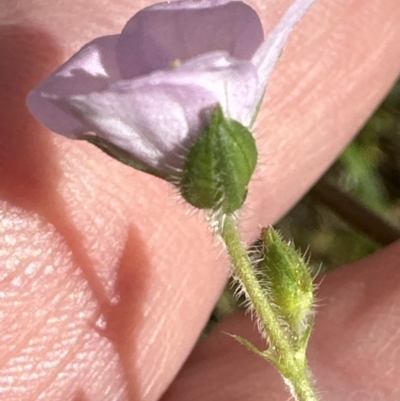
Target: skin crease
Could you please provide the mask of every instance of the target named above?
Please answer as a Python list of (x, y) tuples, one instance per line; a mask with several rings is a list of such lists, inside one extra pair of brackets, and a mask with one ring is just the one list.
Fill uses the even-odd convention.
[[(53, 69), (92, 38), (119, 31), (129, 16), (152, 1), (36, 0), (27, 1), (3, 0), (0, 6), (0, 86), (0, 119), (2, 126), (0, 141), (0, 400), (61, 400), (84, 401), (128, 400), (153, 401), (161, 397), (188, 356), (227, 278), (227, 261), (205, 225), (203, 216), (182, 203), (168, 184), (119, 164), (88, 144), (65, 139), (46, 130), (29, 115), (23, 101), (28, 91)], [(272, 77), (255, 131), (260, 149), (260, 162), (242, 218), (242, 230), (247, 241), (255, 237), (257, 226), (273, 223), (313, 184), (346, 144), (393, 83), (400, 68), (400, 3), (395, 0), (319, 0), (296, 28)], [(321, 304), (310, 348), (310, 361), (321, 391), (322, 400), (376, 401), (400, 399), (397, 374), (400, 363), (399, 307), (400, 303), (399, 276), (400, 242), (377, 254), (328, 275), (321, 284), (318, 297)], [(256, 338), (248, 319), (237, 314), (221, 324), (210, 337), (199, 345), (162, 400), (287, 400), (275, 371), (228, 337), (225, 332)], [(290, 1), (254, 0), (248, 2), (261, 13), (266, 31), (274, 24)]]

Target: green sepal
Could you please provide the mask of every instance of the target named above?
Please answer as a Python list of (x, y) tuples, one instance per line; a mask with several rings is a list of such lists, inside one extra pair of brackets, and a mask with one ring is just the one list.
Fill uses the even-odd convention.
[(213, 110), (209, 124), (204, 128), (189, 151), (183, 170), (182, 178), (180, 184), (180, 191), (185, 200), (197, 208), (218, 210), (227, 214), (238, 210), (243, 204), (246, 197), (248, 184), (256, 166), (257, 158), (257, 150), (254, 138), (249, 130), (239, 122), (225, 117), (219, 105)]
[(299, 345), (303, 345), (307, 342), (309, 334), (313, 321), (314, 287), (310, 270), (304, 260), (302, 255), (290, 244), (283, 240), (280, 234), (274, 228), (270, 227), (262, 230), (261, 238), (263, 246), (262, 258), (258, 263), (257, 267), (263, 278), (266, 283), (266, 291), (272, 302), (277, 307), (277, 312), (289, 326), (292, 334), (292, 343)]

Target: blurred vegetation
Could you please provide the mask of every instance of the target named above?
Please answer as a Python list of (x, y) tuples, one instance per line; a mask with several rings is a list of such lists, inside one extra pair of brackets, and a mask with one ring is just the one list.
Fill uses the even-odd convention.
[[(315, 188), (324, 182), (331, 183), (341, 191), (355, 198), (363, 205), (394, 226), (400, 227), (400, 79), (385, 99), (356, 137), (348, 146), (335, 163), (327, 172)], [(382, 247), (382, 245), (344, 219), (340, 217), (310, 192), (285, 216), (276, 225), (287, 240), (291, 240), (308, 256), (311, 266), (317, 271), (327, 271), (366, 256)], [(231, 283), (226, 289), (213, 313), (210, 324), (235, 309), (237, 304), (233, 296), (234, 288)]]

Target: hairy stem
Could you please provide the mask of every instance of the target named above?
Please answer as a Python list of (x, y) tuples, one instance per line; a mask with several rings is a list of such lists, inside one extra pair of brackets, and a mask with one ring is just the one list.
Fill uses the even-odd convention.
[(225, 245), (231, 260), (233, 273), (240, 282), (258, 317), (261, 322), (269, 340), (269, 349), (263, 353), (266, 359), (270, 360), (277, 368), (282, 375), (292, 394), (297, 401), (316, 401), (318, 400), (311, 382), (304, 350), (297, 350), (295, 349), (287, 332), (280, 322), (275, 310), (270, 303), (264, 289), (259, 282), (256, 275), (249, 257), (238, 232), (235, 218), (231, 215), (225, 215), (218, 220), (220, 220), (219, 233)]

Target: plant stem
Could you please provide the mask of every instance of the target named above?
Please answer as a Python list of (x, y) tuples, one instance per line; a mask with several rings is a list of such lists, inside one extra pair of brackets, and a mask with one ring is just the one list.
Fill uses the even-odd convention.
[(282, 375), (286, 383), (297, 401), (318, 401), (317, 397), (313, 389), (308, 370), (304, 350), (296, 350), (293, 346), (291, 340), (288, 336), (287, 332), (282, 326), (276, 313), (269, 301), (264, 289), (259, 282), (254, 270), (250, 259), (239, 235), (235, 219), (233, 215), (226, 215), (219, 218), (220, 224), (220, 235), (225, 244), (232, 263), (233, 272), (243, 287), (247, 296), (250, 301), (268, 336), (269, 342), (269, 348), (267, 352), (262, 354), (268, 359), (273, 362)]

